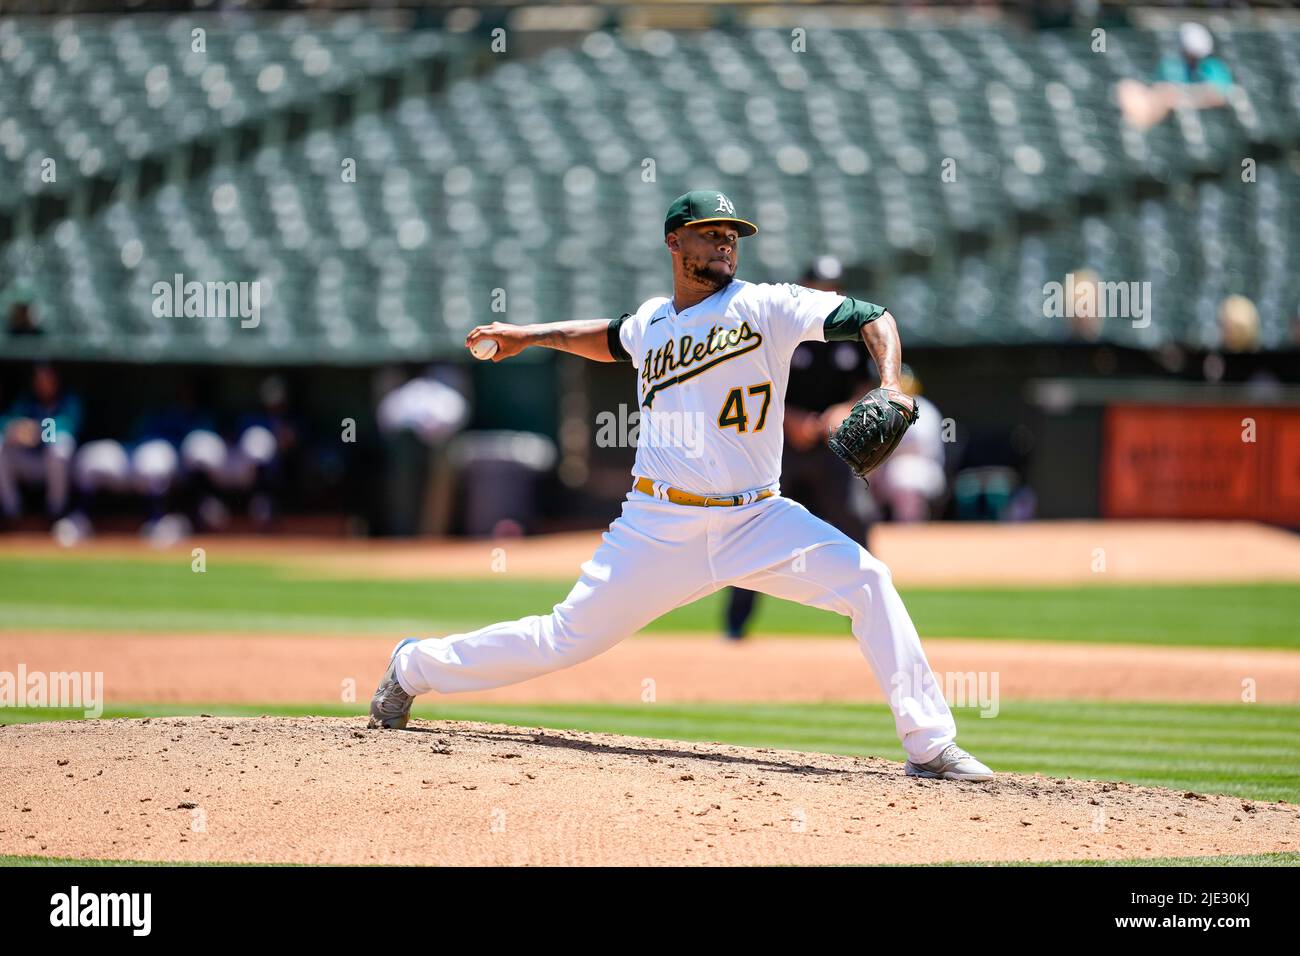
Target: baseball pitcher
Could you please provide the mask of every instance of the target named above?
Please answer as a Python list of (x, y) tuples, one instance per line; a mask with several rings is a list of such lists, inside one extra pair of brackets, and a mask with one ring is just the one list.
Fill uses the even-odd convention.
[(665, 220), (665, 243), (672, 260), (673, 297), (651, 299), (623, 317), (518, 326), (498, 322), (472, 329), (465, 342), (474, 354), (500, 362), (534, 345), (562, 350), (596, 361), (630, 363), (637, 370), (641, 421), (632, 484), (621, 511), (567, 597), (546, 613), (439, 638), (407, 639), (398, 644), (371, 703), (370, 728), (404, 728), (415, 696), (428, 692), (455, 693), (516, 683), (593, 658), (671, 610), (732, 584), (844, 615), (890, 704), (910, 775), (972, 781), (992, 780), (991, 770), (955, 744), (956, 725), (887, 567), (845, 534), (779, 493), (785, 393), (792, 353), (801, 342), (861, 338), (880, 371), (882, 385), (863, 398), (830, 438), (830, 447), (863, 479), (889, 455), (915, 417), (914, 403), (898, 388), (901, 348), (895, 320), (882, 306), (792, 284), (755, 284), (736, 278), (739, 239), (758, 232), (720, 191), (698, 190), (674, 200)]

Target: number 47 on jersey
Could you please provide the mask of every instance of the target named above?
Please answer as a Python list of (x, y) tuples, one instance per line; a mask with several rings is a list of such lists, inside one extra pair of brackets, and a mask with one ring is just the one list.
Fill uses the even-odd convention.
[(738, 386), (730, 390), (725, 399), (717, 420), (720, 428), (735, 427), (740, 434), (749, 431), (750, 414), (747, 409), (745, 395), (749, 396), (751, 410), (756, 396), (762, 396), (761, 405), (756, 422), (752, 430), (756, 433), (764, 428), (772, 397), (772, 384), (770, 381), (745, 387)]

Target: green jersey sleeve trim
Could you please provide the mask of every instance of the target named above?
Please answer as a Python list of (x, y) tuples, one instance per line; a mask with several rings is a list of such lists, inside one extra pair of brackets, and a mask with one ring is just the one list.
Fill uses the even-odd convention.
[(824, 320), (823, 327), (825, 341), (838, 341), (853, 340), (859, 337), (861, 328), (879, 318), (887, 310), (883, 306), (846, 296), (843, 302)]

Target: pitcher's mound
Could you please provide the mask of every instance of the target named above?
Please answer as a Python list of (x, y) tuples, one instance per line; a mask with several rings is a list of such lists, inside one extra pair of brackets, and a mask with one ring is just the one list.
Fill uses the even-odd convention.
[(405, 732), (364, 730), (364, 719), (203, 717), (49, 723), (0, 727), (0, 853), (106, 859), (365, 864), (822, 864), (1153, 857), (1297, 850), (1297, 807), (1117, 784), (1006, 774), (984, 785), (905, 778), (901, 762), (462, 722), (416, 722)]

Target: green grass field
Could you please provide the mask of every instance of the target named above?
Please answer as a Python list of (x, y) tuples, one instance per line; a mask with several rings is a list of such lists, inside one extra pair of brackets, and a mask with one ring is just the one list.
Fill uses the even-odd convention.
[[(303, 579), (272, 563), (224, 563), (210, 554), (206, 573), (192, 572), (188, 554), (167, 559), (0, 558), (0, 623), (31, 631), (66, 629), (167, 633), (213, 630), (340, 634), (383, 631), (431, 635), (479, 627), (493, 619), (508, 619), (546, 611), (568, 592), (568, 583), (500, 577), (447, 582)], [(903, 595), (922, 635), (934, 636), (1300, 649), (1300, 587), (1292, 584), (1141, 586), (1097, 585), (1087, 587), (907, 589)], [(848, 620), (834, 614), (771, 599), (761, 602), (754, 626), (766, 634), (848, 634)], [(717, 632), (722, 618), (723, 594), (717, 594), (654, 621), (648, 632)]]
[[(1235, 705), (1126, 704), (1072, 701), (1068, 702), (1004, 702), (997, 718), (982, 719), (976, 710), (957, 710), (962, 742), (997, 770), (1086, 779), (1121, 780), (1136, 784), (1234, 795), (1258, 800), (1300, 802), (1300, 708)], [(737, 745), (902, 759), (888, 711), (882, 704), (733, 704), (612, 706), (592, 704), (532, 706), (443, 705), (415, 707), (416, 717), (472, 720), (693, 741), (716, 741)], [(105, 717), (138, 717), (189, 714), (252, 716), (260, 714), (355, 716), (360, 724), (362, 708), (223, 706), (154, 705), (106, 710)], [(0, 719), (9, 722), (76, 718), (75, 713), (46, 710), (3, 710)]]

